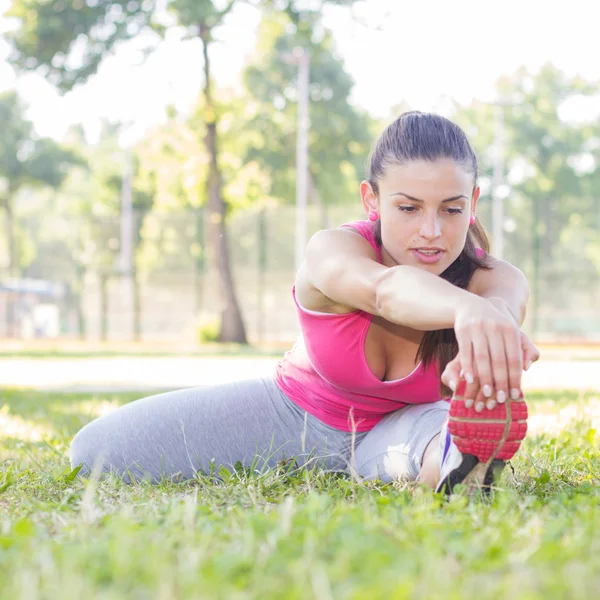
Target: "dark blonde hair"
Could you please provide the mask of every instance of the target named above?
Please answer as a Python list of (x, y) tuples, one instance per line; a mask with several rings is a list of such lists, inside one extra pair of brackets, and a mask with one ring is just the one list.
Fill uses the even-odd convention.
[[(368, 180), (375, 194), (379, 194), (378, 180), (383, 176), (389, 166), (416, 161), (425, 161), (432, 162), (445, 158), (450, 158), (473, 175), (473, 191), (477, 187), (478, 167), (477, 159), (462, 129), (444, 117), (435, 114), (412, 111), (401, 115), (389, 125), (376, 142), (368, 161)], [(489, 250), (489, 239), (481, 223), (476, 219), (474, 224), (470, 227), (463, 250), (457, 259), (441, 274), (442, 278), (463, 289), (467, 287), (475, 270), (479, 268), (490, 269), (485, 256), (477, 256), (476, 248), (480, 247), (486, 254)], [(426, 332), (418, 350), (417, 358), (422, 361), (424, 368), (436, 362), (441, 375), (447, 364), (457, 355), (458, 347), (453, 328)], [(378, 244), (382, 246), (381, 231), (381, 221), (377, 221), (375, 227), (375, 238)], [(441, 395), (451, 395), (451, 391), (440, 382)]]

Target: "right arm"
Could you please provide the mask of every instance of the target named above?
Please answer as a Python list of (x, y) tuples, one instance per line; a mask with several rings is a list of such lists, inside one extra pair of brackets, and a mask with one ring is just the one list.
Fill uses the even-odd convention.
[(402, 265), (387, 267), (377, 262), (375, 252), (367, 240), (358, 234), (348, 230), (339, 229), (319, 231), (309, 242), (304, 263), (298, 274), (296, 285), (298, 297), (308, 298), (308, 307), (299, 299), (304, 308), (320, 309), (335, 312), (349, 312), (356, 309), (360, 309), (394, 323), (425, 331), (451, 328), (455, 326), (458, 313), (464, 311), (467, 305), (475, 315), (490, 307), (489, 303), (475, 294), (459, 288), (437, 276), (412, 266)]
[(451, 284), (440, 277), (420, 269), (406, 265), (387, 267), (378, 263), (374, 248), (360, 234), (344, 229), (319, 231), (309, 242), (304, 263), (298, 273), (296, 281), (296, 296), (300, 305), (312, 310), (335, 313), (344, 313), (359, 309), (398, 324), (424, 331), (454, 328), (458, 342), (460, 362), (464, 367), (468, 365), (465, 377), (470, 383), (478, 376), (480, 386), (499, 391), (494, 382), (510, 382), (510, 368), (505, 358), (501, 363), (493, 358), (513, 355), (520, 350), (518, 324), (510, 315), (499, 310), (488, 300)]

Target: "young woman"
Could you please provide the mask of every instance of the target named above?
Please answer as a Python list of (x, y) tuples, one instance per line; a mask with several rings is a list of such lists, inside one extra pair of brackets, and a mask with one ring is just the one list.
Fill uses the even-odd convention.
[(141, 399), (87, 424), (76, 436), (71, 447), (71, 465), (84, 465), (81, 473), (113, 471), (129, 478), (193, 477), (196, 472), (238, 463), (261, 470), (293, 457), (298, 465), (317, 464), (324, 469), (353, 472), (364, 478), (417, 480), (450, 493), (454, 485), (468, 477), (478, 485), (490, 485), (493, 467), (515, 454), (525, 434), (527, 414), (521, 391), (521, 372), (540, 355), (520, 329), (528, 297), (528, 285), (520, 270), (487, 254), (488, 241), (475, 216), (480, 190), (477, 184), (477, 160), (462, 130), (450, 121), (434, 114), (404, 113), (386, 129), (376, 143), (369, 162), (368, 177), (359, 187), (367, 219), (317, 233), (310, 241), (293, 290), (303, 336), (278, 364), (274, 377), (178, 391)]

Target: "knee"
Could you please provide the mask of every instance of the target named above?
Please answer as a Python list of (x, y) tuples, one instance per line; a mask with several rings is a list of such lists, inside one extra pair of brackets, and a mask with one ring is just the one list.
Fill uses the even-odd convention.
[(418, 477), (418, 472), (412, 464), (409, 456), (405, 447), (402, 445), (390, 445), (386, 447), (385, 452), (366, 459), (360, 456), (357, 466), (357, 472), (364, 480), (372, 480), (376, 479), (386, 483), (399, 480), (414, 480)]
[(75, 436), (70, 444), (69, 457), (71, 470), (81, 466), (78, 476), (89, 475), (96, 467), (103, 471), (104, 461), (102, 455), (102, 447), (98, 433), (95, 429), (94, 422), (84, 426)]
[(79, 473), (79, 475), (90, 471), (89, 463), (90, 451), (89, 437), (86, 432), (87, 424), (77, 433), (71, 442), (69, 452), (69, 457), (71, 469), (74, 469), (81, 466)]

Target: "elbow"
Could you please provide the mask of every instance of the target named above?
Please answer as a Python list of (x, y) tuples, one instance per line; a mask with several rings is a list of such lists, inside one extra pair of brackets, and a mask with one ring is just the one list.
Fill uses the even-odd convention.
[(521, 298), (520, 309), (519, 311), (520, 321), (521, 326), (525, 320), (526, 316), (527, 308), (530, 297), (530, 289), (529, 284), (526, 278), (520, 270), (521, 280), (523, 292)]
[(525, 297), (521, 303), (519, 314), (520, 320), (520, 325), (522, 326), (526, 318), (528, 301), (529, 301), (529, 293), (527, 293)]

